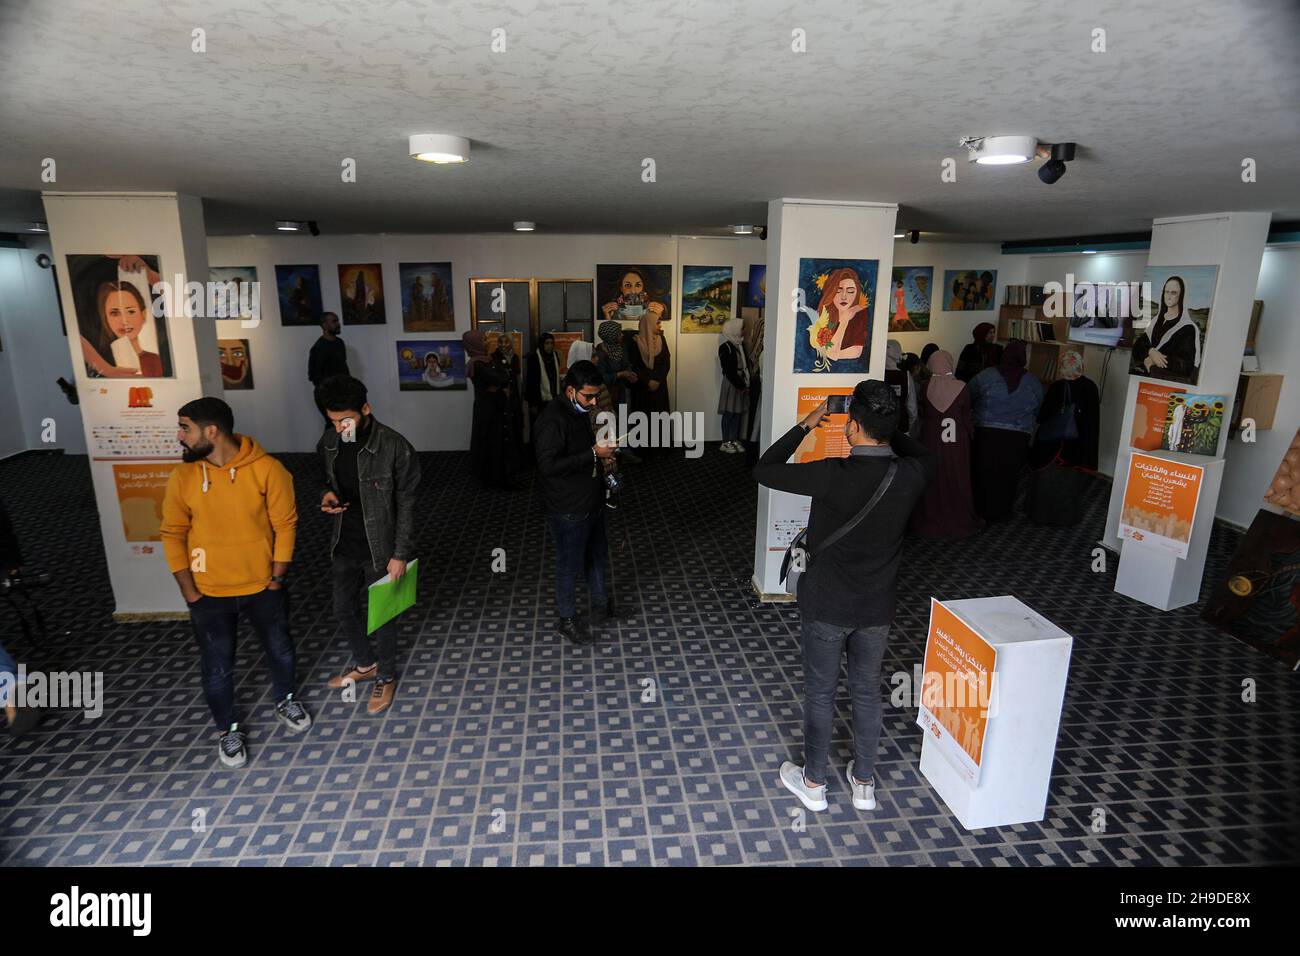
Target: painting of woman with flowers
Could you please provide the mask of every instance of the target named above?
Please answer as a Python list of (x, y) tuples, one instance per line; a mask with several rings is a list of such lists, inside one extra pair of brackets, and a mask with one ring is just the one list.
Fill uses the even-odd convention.
[(867, 372), (870, 357), (871, 315), (874, 306), (878, 266), (878, 260), (800, 259), (799, 291), (795, 303), (798, 312), (794, 372)]

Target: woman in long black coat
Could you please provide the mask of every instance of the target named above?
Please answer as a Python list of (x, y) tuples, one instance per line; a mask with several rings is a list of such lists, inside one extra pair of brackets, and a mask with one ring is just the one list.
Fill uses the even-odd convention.
[(1098, 467), (1099, 430), (1099, 391), (1095, 383), (1083, 376), (1083, 354), (1071, 350), (1061, 356), (1061, 377), (1048, 388), (1038, 416), (1038, 429), (1029, 453), (1031, 472), (1026, 495), (1026, 512), (1034, 523), (1061, 526), (1077, 524), (1082, 518), (1084, 497), (1091, 476)]

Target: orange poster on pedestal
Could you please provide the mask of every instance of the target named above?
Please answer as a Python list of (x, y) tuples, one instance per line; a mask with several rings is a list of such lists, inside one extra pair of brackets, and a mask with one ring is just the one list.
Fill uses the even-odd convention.
[(929, 631), (924, 659), (922, 690), (917, 722), (933, 739), (944, 756), (972, 786), (978, 786), (988, 720), (993, 710), (993, 686), (998, 651), (976, 631), (940, 602), (932, 598)]
[(801, 387), (797, 394), (797, 416), (800, 421), (826, 400), (831, 399), (831, 408), (819, 427), (810, 431), (796, 451), (795, 462), (802, 463), (835, 457), (842, 458), (849, 456), (850, 447), (844, 435), (844, 430), (848, 417), (847, 413), (848, 399), (853, 393), (853, 387)]
[(1119, 527), (1119, 537), (1173, 552), (1180, 558), (1187, 557), (1204, 470), (1201, 466), (1181, 463), (1170, 459), (1134, 452), (1130, 457)]
[(1187, 392), (1185, 388), (1148, 382), (1141, 382), (1138, 389), (1133, 414), (1130, 438), (1130, 447), (1146, 451), (1156, 450), (1162, 448), (1162, 438), (1170, 395)]
[(112, 468), (126, 542), (161, 541), (160, 528), (164, 492), (176, 462), (157, 462), (149, 464), (114, 464)]

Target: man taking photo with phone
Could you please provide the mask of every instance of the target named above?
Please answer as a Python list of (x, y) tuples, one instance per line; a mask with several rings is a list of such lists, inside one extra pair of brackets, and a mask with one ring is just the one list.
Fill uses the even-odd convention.
[(394, 582), (406, 574), (408, 562), (414, 557), (415, 504), (421, 473), (417, 453), (402, 435), (374, 419), (364, 383), (353, 377), (342, 375), (326, 379), (317, 390), (331, 425), (318, 442), (325, 486), (320, 505), (322, 512), (334, 516), (330, 547), (335, 615), (347, 634), (353, 660), (346, 672), (329, 680), (332, 689), (375, 681), (366, 711), (373, 716), (391, 707), (396, 689), (396, 619), (388, 621), (375, 631), (373, 650), (367, 631), (368, 586), (388, 574)]

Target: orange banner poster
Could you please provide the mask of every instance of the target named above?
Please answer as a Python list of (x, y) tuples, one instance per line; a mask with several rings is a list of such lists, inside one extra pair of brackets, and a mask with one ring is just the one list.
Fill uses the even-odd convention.
[(568, 369), (567, 356), (572, 343), (582, 340), (582, 332), (551, 332), (554, 338), (555, 350), (559, 360), (559, 371), (560, 375), (566, 374)]
[(933, 739), (943, 755), (972, 786), (978, 785), (988, 721), (995, 708), (993, 700), (997, 650), (976, 631), (940, 602), (932, 597), (929, 631), (924, 659), (923, 680), (917, 722)]
[(797, 393), (797, 416), (800, 421), (825, 400), (830, 400), (830, 411), (819, 426), (808, 433), (796, 452), (795, 462), (802, 463), (834, 457), (843, 458), (848, 456), (850, 447), (844, 435), (844, 430), (848, 417), (847, 411), (848, 399), (852, 394), (853, 387), (800, 387)]
[(112, 468), (126, 542), (161, 541), (160, 528), (164, 492), (175, 462), (156, 462), (148, 464), (114, 464)]
[(1129, 462), (1119, 529), (1122, 538), (1171, 551), (1181, 558), (1187, 557), (1204, 470), (1201, 466), (1183, 463), (1134, 451)]
[(1162, 436), (1165, 423), (1169, 397), (1174, 394), (1187, 392), (1185, 388), (1148, 382), (1140, 382), (1134, 407), (1130, 439), (1130, 447), (1146, 451), (1161, 449), (1162, 444)]

